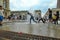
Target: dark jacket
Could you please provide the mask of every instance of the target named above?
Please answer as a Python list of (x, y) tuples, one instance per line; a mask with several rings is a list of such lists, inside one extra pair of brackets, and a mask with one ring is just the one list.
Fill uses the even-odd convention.
[(52, 19), (52, 11), (50, 9), (49, 14), (49, 19)]

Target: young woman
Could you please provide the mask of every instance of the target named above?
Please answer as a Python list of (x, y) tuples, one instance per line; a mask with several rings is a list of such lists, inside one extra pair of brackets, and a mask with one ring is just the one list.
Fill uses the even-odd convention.
[(0, 8), (0, 27), (2, 25), (3, 17), (3, 10), (4, 9)]

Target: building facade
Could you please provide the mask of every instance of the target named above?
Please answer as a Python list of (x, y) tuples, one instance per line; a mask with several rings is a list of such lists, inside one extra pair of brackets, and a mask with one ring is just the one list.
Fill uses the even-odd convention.
[(41, 10), (36, 10), (34, 11), (35, 13), (35, 19), (41, 18)]
[(9, 0), (0, 0), (0, 9), (3, 9), (3, 16), (7, 18), (10, 13), (9, 4)]
[(6, 17), (7, 18), (10, 14), (10, 9), (9, 4), (9, 0), (3, 0), (3, 4), (4, 12), (4, 17)]
[(28, 11), (11, 11), (11, 14), (15, 14), (13, 15), (21, 17), (20, 20), (27, 20), (27, 15)]
[(0, 6), (3, 6), (3, 0), (0, 0)]
[(60, 8), (60, 0), (57, 0), (57, 8)]

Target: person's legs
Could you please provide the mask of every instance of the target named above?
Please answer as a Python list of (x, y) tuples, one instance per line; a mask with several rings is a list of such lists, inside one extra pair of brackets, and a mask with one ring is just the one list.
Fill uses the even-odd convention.
[(51, 22), (51, 19), (49, 19), (49, 22)]
[(55, 24), (55, 20), (53, 18), (53, 24)]
[(34, 18), (32, 18), (34, 22), (38, 23), (37, 22), (37, 20), (36, 22)]
[(39, 23), (41, 19), (39, 19), (38, 22)]
[(52, 19), (52, 23), (54, 23), (54, 19)]
[(46, 19), (44, 19), (44, 24), (46, 21)]
[(4, 16), (0, 16), (0, 25), (2, 25), (3, 17)]
[(54, 19), (53, 18), (54, 24), (56, 24), (56, 20)]
[(41, 19), (43, 23), (44, 23), (43, 19)]
[(42, 19), (42, 22), (45, 23), (45, 21), (46, 20)]
[(2, 26), (2, 21), (0, 21), (0, 26)]
[(0, 20), (0, 24), (1, 26), (1, 22)]
[(56, 20), (57, 25), (58, 24), (58, 20)]
[(58, 24), (58, 18), (56, 18), (56, 24)]
[(30, 22), (31, 24), (31, 19), (33, 18), (30, 18)]
[(58, 23), (59, 17), (58, 19), (57, 17), (57, 25)]

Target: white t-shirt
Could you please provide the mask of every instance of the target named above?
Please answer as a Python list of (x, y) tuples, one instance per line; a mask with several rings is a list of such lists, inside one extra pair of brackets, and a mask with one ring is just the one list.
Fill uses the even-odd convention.
[(0, 10), (0, 15), (3, 16), (3, 10)]

